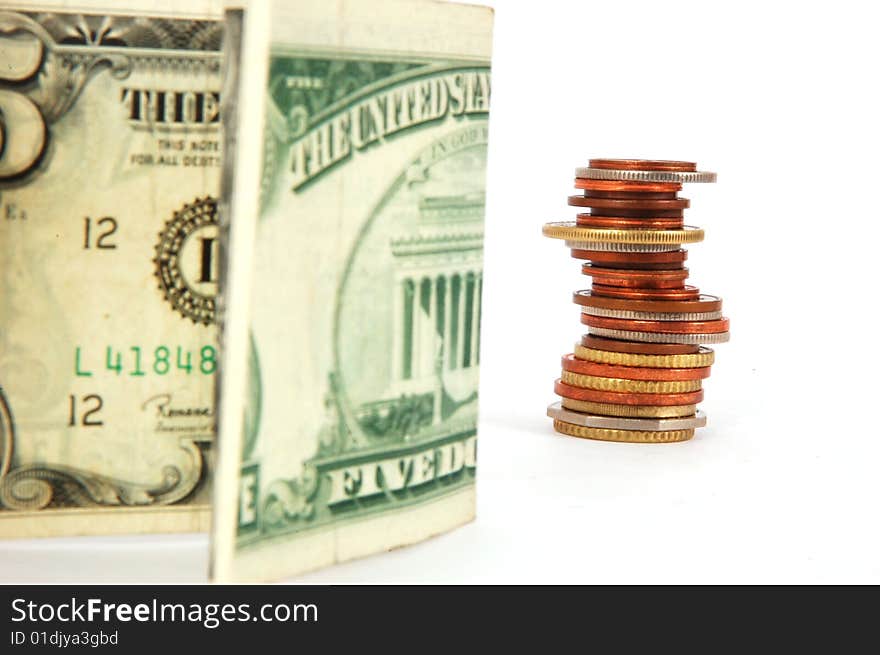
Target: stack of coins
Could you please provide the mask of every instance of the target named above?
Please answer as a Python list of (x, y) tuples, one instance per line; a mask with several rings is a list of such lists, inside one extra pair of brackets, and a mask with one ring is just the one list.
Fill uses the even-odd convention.
[(575, 187), (584, 194), (570, 196), (567, 204), (588, 210), (578, 214), (576, 222), (547, 223), (542, 230), (546, 237), (564, 239), (574, 258), (584, 261), (581, 271), (592, 279), (592, 288), (574, 293), (574, 302), (581, 307), (581, 322), (589, 328), (573, 352), (562, 357), (562, 377), (556, 381), (555, 391), (563, 399), (547, 408), (556, 431), (566, 435), (611, 441), (650, 443), (684, 441), (693, 437), (695, 428), (706, 425), (706, 416), (695, 407), (703, 398), (702, 381), (708, 377), (715, 352), (704, 346), (729, 340), (729, 321), (721, 315), (721, 298), (704, 294), (686, 282), (689, 272), (684, 265), (688, 253), (681, 245), (702, 241), (703, 230), (684, 225), (683, 212), (690, 201), (677, 195), (685, 182), (715, 182), (716, 174), (697, 171), (696, 164), (688, 162), (615, 159), (591, 159), (588, 167), (576, 169)]

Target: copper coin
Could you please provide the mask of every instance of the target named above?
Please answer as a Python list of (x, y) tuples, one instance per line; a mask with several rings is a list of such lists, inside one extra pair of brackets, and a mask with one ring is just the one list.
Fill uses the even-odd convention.
[(672, 334), (711, 334), (729, 332), (729, 318), (724, 318), (706, 321), (665, 321), (611, 318), (591, 315), (581, 313), (581, 323), (591, 327), (639, 332), (667, 333)]
[(587, 227), (595, 227), (619, 229), (682, 229), (684, 225), (684, 218), (634, 218), (616, 217), (596, 216), (585, 213), (577, 214), (576, 224)]
[(683, 281), (688, 277), (689, 269), (685, 267), (679, 269), (663, 270), (647, 270), (619, 269), (599, 267), (590, 263), (584, 263), (582, 267), (582, 274), (593, 277), (594, 284), (606, 285), (618, 287), (651, 288), (679, 288), (683, 285)]
[(571, 249), (572, 258), (592, 261), (596, 265), (608, 268), (659, 269), (672, 269), (681, 268), (687, 257), (687, 251), (683, 249), (665, 252), (651, 253), (636, 253)]
[[(647, 277), (634, 278), (630, 277), (624, 278), (614, 278), (591, 274), (593, 279), (593, 284), (602, 287), (608, 287), (624, 289), (634, 289), (654, 291), (657, 290), (680, 290), (683, 286), (683, 280), (679, 279), (660, 279), (652, 277)], [(671, 271), (668, 269), (661, 269), (655, 270), (640, 271), (646, 273), (673, 272), (679, 272), (674, 269)]]
[(568, 204), (573, 206), (622, 210), (681, 210), (690, 207), (690, 200), (683, 198), (653, 200), (647, 199), (624, 199), (598, 198), (581, 195), (573, 195), (568, 197)]
[[(592, 275), (593, 285), (623, 289), (634, 289), (654, 291), (659, 290), (680, 290), (683, 286), (683, 279), (656, 278), (652, 276), (636, 277), (629, 276), (620, 278), (603, 276), (595, 273), (588, 273), (584, 271), (584, 275)], [(686, 269), (663, 269), (659, 270), (646, 270), (639, 272), (651, 274), (686, 271)], [(581, 268), (589, 268), (589, 263)], [(630, 268), (627, 272), (633, 272)]]
[(578, 189), (602, 191), (635, 192), (677, 192), (682, 190), (682, 184), (674, 182), (670, 183), (629, 181), (603, 180), (583, 178), (576, 178), (574, 186)]
[(576, 304), (584, 306), (615, 310), (622, 310), (648, 312), (679, 313), (700, 313), (720, 311), (722, 306), (722, 300), (715, 296), (702, 294), (696, 300), (686, 301), (678, 301), (662, 300), (654, 301), (603, 297), (592, 294), (590, 290), (582, 290), (574, 293), (573, 299)]
[[(645, 198), (615, 198), (587, 195), (583, 196), (569, 196), (569, 206), (589, 206), (589, 214), (593, 216), (599, 216), (633, 218), (684, 218), (684, 208), (660, 209), (627, 208), (618, 206), (603, 207), (584, 205), (592, 200), (596, 200), (600, 202), (631, 202), (649, 200)], [(673, 199), (660, 199), (650, 200), (654, 202), (665, 202), (681, 200), (673, 197)]]
[(655, 368), (612, 365), (577, 359), (572, 353), (562, 356), (562, 369), (584, 375), (635, 380), (660, 381), (695, 380), (708, 378), (712, 367), (690, 368)]
[(590, 190), (584, 190), (584, 196), (588, 197), (622, 199), (673, 199), (677, 197), (677, 192), (636, 192), (618, 191), (610, 192)]
[(573, 299), (575, 303), (584, 306), (595, 307), (614, 310), (675, 313), (700, 313), (720, 311), (722, 306), (722, 300), (715, 296), (700, 294), (695, 300), (641, 300), (629, 298), (617, 298), (598, 296), (594, 294), (589, 290), (582, 290), (574, 293)]
[(595, 402), (629, 405), (666, 406), (675, 405), (686, 405), (700, 403), (703, 399), (703, 390), (680, 393), (636, 393), (610, 392), (572, 386), (564, 383), (557, 379), (555, 383), (555, 393), (560, 396), (571, 399)]
[(700, 296), (699, 289), (691, 285), (685, 285), (681, 288), (630, 288), (594, 284), (590, 287), (593, 295), (614, 298), (659, 301), (668, 301), (697, 300)]
[(660, 171), (685, 172), (696, 172), (696, 163), (691, 162), (664, 160), (622, 159), (613, 159), (601, 158), (601, 159), (589, 159), (589, 167), (602, 169), (621, 170)]
[(616, 208), (600, 208), (592, 207), (589, 213), (593, 216), (635, 218), (683, 218), (684, 210), (680, 209), (662, 210), (631, 210)]
[(700, 351), (700, 345), (682, 344), (667, 344), (623, 341), (586, 334), (581, 337), (581, 346), (598, 350), (636, 354), (662, 355), (695, 354)]
[[(643, 270), (670, 270), (683, 268), (681, 264), (655, 263), (645, 263), (630, 261), (622, 263), (618, 263), (610, 261), (604, 261), (599, 264), (606, 268), (620, 268)], [(571, 251), (573, 258), (581, 260), (589, 260), (598, 263), (593, 256), (596, 251), (573, 249)], [(616, 255), (621, 253), (612, 253)]]

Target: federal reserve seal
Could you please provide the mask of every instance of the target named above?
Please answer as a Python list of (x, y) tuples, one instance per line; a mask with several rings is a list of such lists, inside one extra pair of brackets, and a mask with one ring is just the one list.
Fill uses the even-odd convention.
[(215, 307), (218, 288), (218, 235), (217, 202), (215, 198), (205, 197), (183, 206), (165, 225), (156, 248), (156, 275), (159, 280), (159, 288), (175, 310), (195, 323), (210, 325), (215, 321)]

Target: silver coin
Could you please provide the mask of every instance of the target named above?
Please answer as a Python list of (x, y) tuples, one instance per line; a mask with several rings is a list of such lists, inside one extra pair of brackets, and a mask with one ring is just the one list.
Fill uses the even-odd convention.
[(689, 344), (691, 345), (724, 343), (730, 340), (730, 332), (701, 334), (660, 333), (589, 327), (590, 334), (614, 339), (652, 343)]
[(601, 169), (586, 167), (577, 167), (575, 173), (577, 178), (624, 181), (670, 183), (714, 183), (718, 179), (715, 172), (702, 172), (648, 171), (613, 169)]
[(586, 306), (582, 306), (582, 313), (595, 316), (624, 319), (637, 320), (678, 321), (695, 321), (716, 320), (722, 318), (722, 311), (685, 313), (661, 312), (653, 312), (612, 309)]
[(667, 252), (681, 249), (681, 244), (631, 244), (565, 240), (566, 246), (573, 249), (612, 252), (627, 252), (640, 253)]
[(547, 415), (556, 420), (585, 427), (625, 430), (658, 431), (689, 429), (703, 427), (707, 422), (706, 414), (698, 410), (694, 416), (679, 418), (633, 418), (604, 416), (565, 409), (559, 401), (550, 405), (547, 409)]

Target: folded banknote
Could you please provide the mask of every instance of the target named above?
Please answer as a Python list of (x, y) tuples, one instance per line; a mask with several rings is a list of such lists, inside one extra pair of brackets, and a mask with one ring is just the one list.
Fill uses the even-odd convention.
[(224, 116), (227, 142), (221, 201), (221, 253), (225, 266), (221, 286), (222, 346), (219, 433), (221, 447), (215, 498), (212, 565), (214, 579), (225, 581), (276, 578), (425, 539), (474, 518), (484, 202), (490, 90), (491, 11), (483, 7), (417, 1), (274, 1), (229, 8)]

